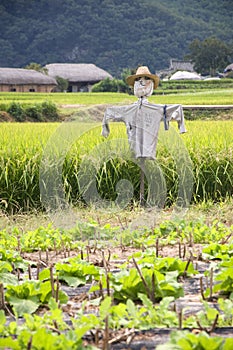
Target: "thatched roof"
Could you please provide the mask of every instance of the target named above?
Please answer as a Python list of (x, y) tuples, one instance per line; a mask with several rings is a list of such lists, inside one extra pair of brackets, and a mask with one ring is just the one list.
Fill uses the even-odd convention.
[(98, 82), (105, 79), (105, 78), (109, 78), (112, 79), (112, 77), (109, 73), (93, 64), (79, 64), (59, 63), (55, 63), (53, 64), (49, 64), (44, 67), (48, 70), (48, 75), (55, 77), (59, 76), (69, 81), (70, 82), (89, 82), (91, 83)]
[(0, 68), (0, 84), (8, 84), (13, 85), (11, 84), (20, 85), (34, 84), (47, 85), (57, 85), (57, 83), (55, 79), (54, 78), (37, 71), (33, 70), (22, 69), (14, 68)]
[(194, 72), (194, 66), (192, 62), (193, 61), (181, 60), (175, 59), (171, 59), (170, 61), (170, 65), (169, 69), (172, 71), (179, 71), (177, 70), (183, 71)]

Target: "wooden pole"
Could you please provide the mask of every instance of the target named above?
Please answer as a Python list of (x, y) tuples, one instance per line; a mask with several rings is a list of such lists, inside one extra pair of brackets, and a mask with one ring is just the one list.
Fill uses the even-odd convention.
[(145, 192), (145, 176), (144, 172), (145, 168), (145, 158), (140, 158), (140, 204), (141, 206), (145, 206), (145, 196), (144, 198)]

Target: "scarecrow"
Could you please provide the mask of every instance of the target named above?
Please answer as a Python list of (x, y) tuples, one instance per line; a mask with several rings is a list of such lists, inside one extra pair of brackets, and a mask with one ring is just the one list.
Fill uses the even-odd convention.
[(129, 146), (133, 153), (135, 158), (140, 160), (141, 168), (140, 202), (143, 203), (144, 199), (144, 175), (143, 166), (145, 159), (156, 159), (156, 148), (158, 139), (158, 135), (161, 122), (163, 122), (165, 130), (169, 130), (169, 122), (173, 120), (177, 121), (180, 133), (186, 132), (184, 121), (183, 109), (181, 105), (171, 105), (153, 104), (149, 103), (147, 97), (152, 96), (153, 90), (157, 88), (159, 83), (159, 78), (156, 74), (151, 74), (147, 66), (141, 66), (137, 69), (136, 74), (128, 76), (126, 80), (127, 84), (134, 88), (134, 95), (138, 97), (138, 100), (132, 104), (124, 106), (113, 106), (106, 109), (103, 121), (102, 134), (105, 138), (110, 134), (109, 121), (120, 122), (125, 123), (128, 137)]

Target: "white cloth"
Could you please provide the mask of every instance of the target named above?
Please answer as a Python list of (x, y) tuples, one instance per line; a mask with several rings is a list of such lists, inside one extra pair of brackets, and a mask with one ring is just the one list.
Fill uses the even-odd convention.
[(133, 151), (136, 158), (144, 158), (155, 159), (156, 149), (158, 138), (158, 134), (161, 121), (163, 121), (166, 131), (169, 127), (169, 123), (172, 119), (177, 120), (180, 133), (186, 132), (184, 121), (183, 109), (181, 105), (158, 105), (149, 103), (146, 98), (142, 98), (131, 105), (107, 107), (103, 120), (102, 136), (106, 137), (110, 134), (109, 121), (111, 120), (115, 122), (124, 122), (126, 126), (130, 148)]
[(154, 84), (152, 80), (144, 77), (142, 77), (138, 79), (140, 80), (135, 81), (134, 84), (134, 95), (138, 97), (139, 98), (144, 96), (148, 97), (152, 95), (154, 87)]

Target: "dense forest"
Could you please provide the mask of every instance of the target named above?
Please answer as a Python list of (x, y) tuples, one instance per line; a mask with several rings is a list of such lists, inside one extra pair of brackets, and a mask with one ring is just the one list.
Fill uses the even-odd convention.
[(23, 67), (32, 62), (38, 63), (42, 65), (61, 62), (71, 63), (93, 63), (116, 76), (125, 68), (134, 68), (141, 64), (148, 65), (152, 71), (168, 68), (170, 58), (183, 59), (185, 55), (189, 53), (189, 45), (195, 39), (203, 40), (208, 37), (213, 36), (232, 46), (233, 42), (233, 32), (232, 21), (233, 15), (232, 0), (180, 0), (41, 0), (0, 0), (0, 45), (1, 49), (0, 62), (0, 67)]

